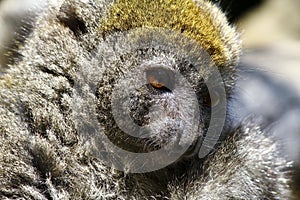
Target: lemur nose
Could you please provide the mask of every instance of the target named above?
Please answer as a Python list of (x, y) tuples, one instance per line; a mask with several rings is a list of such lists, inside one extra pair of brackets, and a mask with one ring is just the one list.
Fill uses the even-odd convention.
[(134, 122), (136, 124), (139, 126), (144, 126), (148, 124), (149, 124), (150, 119), (149, 116), (147, 116), (149, 113), (149, 109), (152, 105), (150, 96), (146, 94), (144, 93), (142, 89), (141, 91), (137, 91), (134, 93), (130, 94), (129, 109), (130, 116)]

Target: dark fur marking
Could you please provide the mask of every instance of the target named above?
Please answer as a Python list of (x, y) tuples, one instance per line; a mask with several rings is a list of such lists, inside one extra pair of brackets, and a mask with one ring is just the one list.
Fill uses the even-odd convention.
[(73, 32), (76, 37), (78, 37), (87, 33), (88, 31), (86, 26), (84, 22), (76, 13), (74, 9), (74, 8), (69, 5), (63, 5), (60, 9), (60, 14), (56, 17), (59, 19), (60, 23), (67, 27)]

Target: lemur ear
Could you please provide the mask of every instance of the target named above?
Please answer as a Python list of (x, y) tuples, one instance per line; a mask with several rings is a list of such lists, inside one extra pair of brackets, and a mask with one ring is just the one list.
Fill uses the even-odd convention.
[(76, 12), (75, 8), (70, 5), (66, 3), (61, 6), (59, 13), (57, 17), (58, 18), (60, 23), (67, 27), (73, 32), (76, 37), (78, 37), (82, 35), (87, 33), (87, 28), (83, 19), (80, 18), (76, 13)]

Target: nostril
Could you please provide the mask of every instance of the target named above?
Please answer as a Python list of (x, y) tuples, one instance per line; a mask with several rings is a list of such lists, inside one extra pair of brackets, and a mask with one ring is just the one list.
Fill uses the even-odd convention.
[(143, 95), (140, 93), (136, 94), (132, 94), (130, 95), (129, 108), (129, 114), (134, 123), (139, 126), (143, 126), (148, 125), (150, 121), (150, 117), (148, 116), (149, 112), (149, 108), (151, 107), (150, 99), (147, 95)]

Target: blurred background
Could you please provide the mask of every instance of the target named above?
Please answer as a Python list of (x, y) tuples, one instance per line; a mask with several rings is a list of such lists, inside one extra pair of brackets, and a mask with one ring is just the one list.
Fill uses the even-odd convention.
[(238, 98), (233, 107), (237, 111), (237, 115), (241, 117), (253, 114), (262, 118), (264, 128), (274, 133), (277, 139), (281, 141), (283, 145), (283, 149), (282, 153), (295, 162), (293, 174), (293, 183), (294, 199), (300, 199), (300, 0), (228, 0), (218, 1), (216, 2), (228, 16), (231, 23), (236, 24), (243, 41), (243, 53), (240, 64), (242, 69), (237, 92)]
[[(219, 6), (227, 15), (231, 23), (236, 25), (243, 41), (243, 53), (240, 65), (240, 73), (241, 77), (237, 85), (236, 98), (232, 106), (236, 113), (236, 118), (239, 119), (249, 115), (256, 115), (262, 119), (262, 126), (269, 131), (271, 130), (275, 135), (283, 144), (283, 149), (282, 153), (290, 159), (295, 161), (295, 171), (293, 174), (295, 199), (300, 199), (300, 0), (211, 0)], [(0, 75), (11, 64), (18, 61), (19, 55), (17, 52), (18, 46), (23, 43), (25, 38), (31, 32), (33, 24), (28, 22), (35, 20), (36, 13), (43, 9), (43, 0), (0, 0)]]
[(276, 137), (282, 142), (284, 148), (282, 153), (295, 162), (295, 171), (293, 174), (295, 199), (300, 199), (300, 0), (224, 0), (217, 2), (227, 14), (231, 22), (237, 25), (238, 30), (240, 31), (244, 50), (241, 61), (243, 68), (238, 86), (238, 93), (239, 97), (234, 107), (238, 114), (245, 116), (250, 113), (262, 117), (264, 124), (269, 124), (265, 128), (274, 132)]

